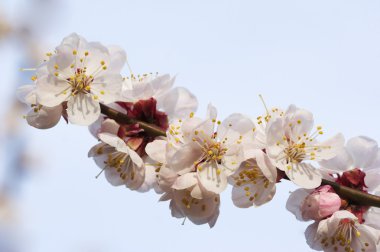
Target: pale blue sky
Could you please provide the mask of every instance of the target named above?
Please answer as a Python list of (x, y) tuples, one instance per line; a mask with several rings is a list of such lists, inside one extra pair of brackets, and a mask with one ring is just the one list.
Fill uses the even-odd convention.
[[(117, 44), (126, 49), (133, 72), (154, 72), (178, 74), (177, 84), (189, 88), (199, 99), (201, 116), (210, 101), (217, 107), (221, 118), (233, 112), (241, 112), (255, 117), (264, 111), (257, 94), (263, 94), (269, 106), (280, 106), (285, 108), (292, 103), (313, 111), (316, 123), (324, 125), (327, 137), (342, 131), (347, 138), (359, 135), (367, 135), (380, 141), (380, 125), (380, 1), (319, 0), (224, 1), (96, 1), (84, 1), (64, 0), (48, 13), (42, 10), (40, 25), (51, 23), (49, 28), (41, 29), (40, 36), (53, 46), (71, 32), (76, 32), (91, 40), (109, 44)], [(61, 123), (58, 127), (45, 131), (27, 128), (26, 133), (31, 141), (30, 148), (45, 159), (43, 170), (26, 182), (20, 202), (25, 223), (23, 233), (28, 252), (69, 252), (152, 251), (161, 252), (182, 251), (282, 251), (297, 252), (310, 251), (302, 234), (307, 224), (298, 222), (285, 208), (288, 193), (296, 188), (286, 181), (278, 186), (278, 192), (272, 202), (262, 207), (242, 210), (232, 206), (229, 190), (223, 194), (220, 218), (212, 230), (205, 226), (196, 226), (189, 222), (182, 226), (180, 220), (172, 218), (167, 203), (157, 203), (158, 196), (153, 193), (141, 194), (110, 186), (103, 177), (94, 180), (99, 168), (86, 156), (89, 148), (97, 142), (83, 128)], [(19, 54), (17, 46), (2, 45), (0, 51), (3, 59), (0, 63), (2, 75), (9, 83), (15, 80)], [(5, 0), (6, 11), (11, 18), (19, 17), (28, 10), (28, 1)], [(12, 88), (2, 85), (1, 101), (9, 101), (13, 92)]]

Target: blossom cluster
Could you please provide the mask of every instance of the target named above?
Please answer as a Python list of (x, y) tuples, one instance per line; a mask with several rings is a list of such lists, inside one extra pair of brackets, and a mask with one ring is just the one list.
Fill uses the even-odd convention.
[[(342, 133), (323, 140), (324, 130), (321, 126), (315, 126), (312, 113), (304, 109), (291, 105), (286, 109), (274, 108), (268, 109), (260, 116), (254, 119), (246, 115), (235, 113), (219, 121), (216, 108), (210, 104), (204, 117), (195, 116), (198, 104), (196, 97), (184, 87), (173, 87), (176, 78), (167, 75), (149, 74), (121, 76), (121, 71), (127, 60), (126, 53), (119, 47), (107, 47), (95, 42), (88, 42), (78, 34), (71, 34), (51, 53), (47, 53), (48, 59), (36, 69), (36, 73), (32, 78), (33, 84), (21, 87), (18, 91), (19, 98), (30, 106), (32, 110), (24, 117), (31, 126), (42, 129), (50, 128), (56, 125), (62, 117), (69, 123), (88, 126), (91, 133), (99, 142), (89, 150), (88, 156), (93, 158), (101, 172), (112, 186), (123, 186), (141, 192), (152, 190), (161, 195), (160, 201), (169, 201), (172, 217), (185, 218), (196, 224), (207, 224), (213, 228), (219, 216), (221, 194), (231, 184), (233, 204), (240, 208), (256, 207), (268, 203), (275, 196), (277, 182), (288, 179), (301, 188), (290, 195), (286, 208), (302, 221), (314, 221), (305, 232), (309, 246), (315, 250), (333, 251), (380, 251), (380, 210), (348, 199), (337, 193), (332, 186), (323, 184), (322, 181), (330, 181), (363, 193), (380, 193), (380, 153), (376, 141), (366, 137), (355, 137), (346, 143)], [(101, 110), (105, 105), (129, 120), (121, 120)], [(164, 134), (155, 134), (146, 129), (146, 125)]]

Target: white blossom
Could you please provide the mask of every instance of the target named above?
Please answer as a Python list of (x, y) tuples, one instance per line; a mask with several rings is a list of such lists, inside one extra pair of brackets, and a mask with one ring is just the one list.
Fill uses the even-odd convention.
[(17, 89), (17, 95), (20, 101), (30, 106), (31, 108), (25, 118), (28, 124), (36, 128), (41, 129), (47, 129), (55, 126), (59, 121), (61, 117), (63, 112), (63, 108), (61, 104), (53, 107), (47, 107), (40, 104), (37, 99), (36, 92), (36, 85), (24, 85)]
[(344, 137), (340, 134), (323, 142), (317, 142), (316, 138), (324, 133), (319, 125), (313, 133), (312, 130), (314, 121), (311, 113), (303, 109), (299, 109), (292, 104), (282, 117), (277, 117), (276, 119), (269, 121), (266, 129), (267, 139), (267, 146), (266, 150), (274, 165), (285, 172), (289, 179), (298, 185), (304, 188), (317, 188), (321, 183), (321, 174), (309, 161), (316, 161), (327, 160), (333, 158), (344, 143)]
[(123, 80), (120, 72), (125, 62), (126, 58), (125, 52), (119, 48), (115, 47), (106, 47), (96, 42), (88, 42), (77, 34), (74, 33), (63, 39), (62, 43), (57, 47), (54, 54), (47, 54), (50, 56), (49, 60), (37, 69), (36, 92), (39, 102), (46, 107), (55, 107), (67, 101), (67, 108), (68, 120), (72, 123), (82, 125), (88, 125), (97, 120), (100, 115), (100, 109), (99, 102), (110, 103), (119, 99)]
[(245, 208), (253, 206), (259, 206), (271, 200), (276, 192), (276, 187), (275, 187), (277, 175), (277, 170), (271, 163), (266, 154), (261, 150), (252, 150), (245, 153), (245, 161), (241, 163), (240, 168), (228, 179), (233, 186), (232, 193), (232, 197), (234, 204), (238, 207)]
[(91, 148), (88, 155), (89, 157), (93, 157), (96, 163), (104, 172), (106, 178), (112, 185), (116, 186), (125, 185), (132, 190), (136, 190), (140, 188), (144, 182), (145, 176), (145, 168), (144, 163), (140, 156), (136, 152), (126, 145), (126, 143), (116, 135), (117, 133), (118, 127), (117, 123), (110, 119), (108, 119), (102, 123), (102, 132), (97, 135), (102, 142)]
[(379, 250), (380, 235), (380, 231), (367, 225), (359, 223), (357, 217), (348, 211), (342, 210), (344, 211), (337, 211), (329, 218), (313, 224), (308, 227), (305, 233), (309, 246), (314, 249), (318, 250), (322, 250), (326, 252), (352, 252), (356, 251), (365, 252), (375, 252)]

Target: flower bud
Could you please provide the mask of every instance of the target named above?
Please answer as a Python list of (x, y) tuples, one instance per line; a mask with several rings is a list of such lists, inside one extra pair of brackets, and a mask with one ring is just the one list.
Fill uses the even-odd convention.
[(307, 220), (321, 220), (332, 215), (332, 214), (340, 209), (341, 204), (341, 200), (339, 196), (335, 193), (331, 186), (325, 185), (327, 186), (322, 186), (318, 188), (313, 192), (305, 198), (301, 206), (302, 219)]

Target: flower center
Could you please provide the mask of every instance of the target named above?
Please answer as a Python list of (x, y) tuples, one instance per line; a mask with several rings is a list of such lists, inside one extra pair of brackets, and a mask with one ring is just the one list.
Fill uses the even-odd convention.
[(227, 150), (226, 148), (223, 148), (219, 142), (214, 142), (213, 144), (209, 145), (206, 144), (203, 149), (206, 161), (214, 161), (218, 163), (221, 163), (221, 161)]
[(305, 143), (298, 144), (294, 144), (294, 143), (290, 145), (284, 150), (286, 157), (287, 163), (299, 163), (303, 161), (306, 155), (305, 144)]
[(359, 243), (361, 247), (361, 251), (366, 251), (366, 248), (370, 246), (368, 242), (363, 242), (361, 238), (361, 234), (358, 230), (355, 225), (355, 221), (347, 218), (341, 220), (335, 232), (330, 236), (326, 236), (321, 240), (321, 244), (326, 248), (331, 247), (336, 251), (340, 251), (339, 248), (343, 249), (348, 252), (353, 252), (355, 251), (352, 246), (352, 239), (358, 239)]
[(67, 80), (69, 84), (71, 87), (71, 94), (74, 96), (78, 94), (79, 93), (89, 93), (89, 92), (91, 88), (90, 86), (94, 79), (92, 75), (88, 76), (86, 74), (86, 67), (82, 68), (77, 68), (74, 75), (68, 78)]

